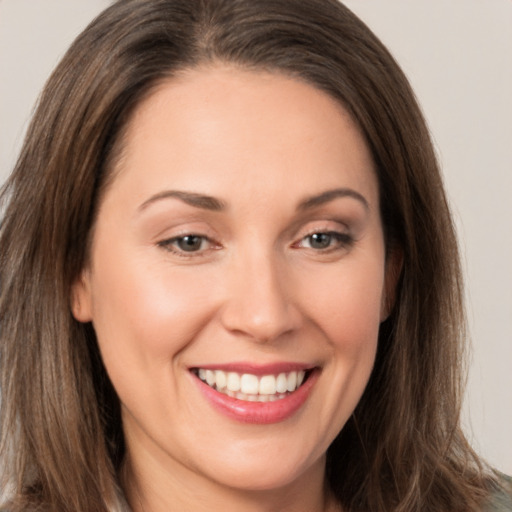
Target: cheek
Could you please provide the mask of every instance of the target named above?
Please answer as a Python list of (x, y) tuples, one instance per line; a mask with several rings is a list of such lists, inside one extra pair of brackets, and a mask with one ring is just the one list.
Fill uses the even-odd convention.
[(143, 372), (157, 374), (157, 368), (167, 366), (173, 360), (208, 320), (211, 307), (205, 302), (204, 283), (199, 279), (193, 279), (186, 273), (170, 272), (168, 268), (146, 262), (136, 257), (130, 260), (118, 258), (113, 265), (100, 255), (96, 260), (103, 263), (96, 268), (92, 290), (93, 294), (93, 323), (104, 362), (113, 380), (121, 378)]
[(365, 292), (364, 288), (355, 293), (352, 289), (338, 295), (337, 308), (331, 307), (330, 315), (326, 311), (323, 329), (329, 342), (332, 355), (332, 364), (335, 371), (333, 385), (354, 395), (354, 400), (358, 401), (372, 370), (375, 358), (380, 324), (380, 295), (371, 290), (370, 294)]
[(316, 275), (314, 290), (309, 289), (308, 302), (312, 317), (330, 341), (334, 349), (346, 351), (355, 355), (375, 346), (379, 330), (384, 286), (384, 266), (381, 258), (375, 257), (366, 262), (355, 260), (353, 264), (348, 263), (340, 266), (336, 269), (329, 269), (322, 275)]

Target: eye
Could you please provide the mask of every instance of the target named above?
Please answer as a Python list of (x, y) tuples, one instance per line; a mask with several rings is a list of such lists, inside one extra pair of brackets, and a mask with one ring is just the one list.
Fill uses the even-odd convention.
[(301, 239), (298, 245), (300, 247), (308, 248), (320, 251), (325, 251), (325, 250), (341, 248), (348, 246), (352, 243), (352, 239), (349, 235), (332, 231), (327, 232), (315, 232)]
[(188, 234), (161, 241), (158, 245), (172, 252), (178, 253), (195, 253), (204, 251), (212, 247), (212, 242), (205, 236), (194, 234)]

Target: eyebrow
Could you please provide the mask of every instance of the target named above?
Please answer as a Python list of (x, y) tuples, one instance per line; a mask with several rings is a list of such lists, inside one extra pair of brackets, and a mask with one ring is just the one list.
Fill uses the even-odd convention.
[(317, 195), (309, 197), (299, 203), (298, 210), (302, 211), (311, 209), (325, 204), (335, 199), (347, 197), (358, 200), (364, 206), (366, 210), (370, 210), (369, 204), (365, 197), (355, 190), (348, 188), (338, 188), (323, 192)]
[[(171, 198), (180, 200), (187, 204), (197, 208), (213, 211), (222, 211), (226, 209), (225, 202), (217, 198), (210, 196), (191, 192), (172, 190), (166, 190), (153, 195), (139, 206), (139, 212), (145, 209), (150, 205), (159, 201)], [(353, 189), (347, 188), (337, 188), (320, 193), (320, 194), (308, 197), (299, 203), (297, 210), (302, 211), (311, 209), (325, 204), (335, 199), (347, 197), (358, 200), (364, 206), (366, 210), (369, 210), (369, 203), (363, 195)]]
[(141, 204), (139, 207), (139, 212), (145, 209), (150, 205), (154, 203), (165, 199), (174, 198), (182, 201), (185, 203), (197, 208), (213, 211), (221, 211), (226, 209), (226, 204), (222, 201), (211, 196), (191, 192), (172, 190), (166, 190), (152, 196)]

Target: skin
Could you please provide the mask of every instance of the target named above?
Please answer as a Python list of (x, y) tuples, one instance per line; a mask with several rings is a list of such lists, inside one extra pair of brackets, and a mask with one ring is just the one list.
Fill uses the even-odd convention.
[[(122, 155), (114, 169), (115, 177), (103, 197), (93, 235), (90, 262), (73, 288), (73, 313), (80, 322), (93, 321), (104, 363), (120, 398), (127, 450), (123, 484), (134, 511), (304, 511), (337, 510), (324, 487), (325, 451), (351, 415), (363, 392), (374, 363), (378, 330), (393, 291), (393, 260), (386, 260), (374, 165), (361, 133), (345, 110), (329, 96), (305, 83), (275, 74), (257, 73), (220, 65), (188, 71), (160, 85), (138, 108), (128, 126)], [(318, 368), (318, 378), (302, 408), (286, 420), (264, 425), (239, 422), (222, 414), (205, 399), (190, 368), (244, 361), (259, 365), (280, 362), (306, 363)], [(165, 194), (170, 190), (210, 196), (222, 203), (223, 209), (216, 212)], [(297, 206), (309, 198), (340, 188), (354, 192), (302, 208)], [(182, 237), (190, 234), (201, 235), (196, 251), (185, 252)], [(311, 234), (330, 233), (324, 248), (312, 245)]]

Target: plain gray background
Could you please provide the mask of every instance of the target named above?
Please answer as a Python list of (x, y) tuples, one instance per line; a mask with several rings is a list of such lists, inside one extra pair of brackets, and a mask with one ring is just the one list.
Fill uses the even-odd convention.
[[(368, 24), (391, 50), (409, 77), (426, 114), (444, 171), (447, 188), (458, 226), (467, 278), (468, 308), (473, 349), (464, 414), (466, 428), (477, 449), (493, 464), (506, 473), (512, 474), (512, 75), (512, 0), (345, 0), (346, 4)], [(36, 98), (47, 77), (77, 33), (101, 10), (109, 4), (109, 0), (0, 0), (0, 182), (4, 180), (12, 168)]]

